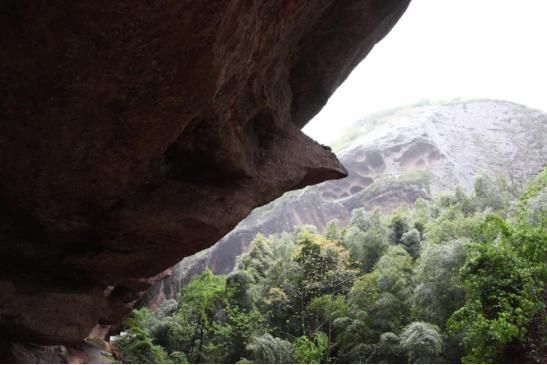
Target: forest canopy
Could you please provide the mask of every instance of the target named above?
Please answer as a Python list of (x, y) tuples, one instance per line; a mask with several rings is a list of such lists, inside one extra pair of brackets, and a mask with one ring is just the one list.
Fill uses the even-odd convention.
[(428, 201), (419, 198), (413, 207), (404, 206), (389, 214), (360, 208), (353, 211), (349, 224), (343, 226), (336, 220), (331, 221), (321, 234), (314, 226), (299, 226), (289, 233), (267, 236), (257, 234), (249, 251), (240, 257), (237, 268), (225, 277), (207, 271), (193, 279), (174, 299), (164, 301), (158, 310), (153, 312), (145, 308), (134, 311), (115, 343), (127, 363), (436, 363), (546, 362), (547, 356), (546, 290), (547, 266), (547, 169), (529, 182), (525, 190), (516, 196), (514, 189), (484, 177), (477, 179), (474, 191), (466, 194), (461, 188)]

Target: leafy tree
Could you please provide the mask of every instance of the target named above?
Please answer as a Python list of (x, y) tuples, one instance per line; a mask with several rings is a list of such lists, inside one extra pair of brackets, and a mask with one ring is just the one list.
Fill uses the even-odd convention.
[(300, 266), (301, 274), (298, 285), (302, 298), (302, 305), (307, 306), (313, 296), (318, 296), (329, 293), (334, 294), (342, 292), (351, 285), (356, 273), (351, 267), (349, 252), (343, 247), (335, 242), (329, 241), (318, 235), (307, 233), (302, 233), (298, 239), (297, 243), (299, 250), (295, 258), (295, 262)]
[(448, 242), (440, 244), (430, 244), (426, 246), (421, 255), (415, 273), (415, 278), (417, 285), (414, 290), (413, 299), (413, 306), (416, 317), (420, 320), (436, 324), (443, 329), (448, 318), (454, 311), (462, 306), (465, 300), (465, 293), (460, 279), (459, 272), (465, 261), (465, 240), (453, 240)]
[[(504, 221), (494, 216), (489, 216), (483, 227), (484, 241), (470, 246), (465, 264), (461, 269), (461, 273), (466, 291), (466, 303), (453, 314), (449, 322), (450, 329), (454, 332), (460, 331), (464, 334), (464, 346), (467, 352), (464, 361), (479, 362), (499, 362), (509, 358), (519, 362), (533, 360), (538, 352), (544, 351), (543, 341), (536, 338), (530, 331), (537, 332), (539, 336), (545, 333), (545, 326), (540, 323), (545, 321), (545, 290), (543, 274), (545, 270), (545, 261), (538, 263), (533, 255), (529, 255), (527, 251), (532, 250), (535, 254), (537, 247), (547, 244), (547, 234), (531, 234), (523, 230), (522, 226), (515, 229)], [(526, 357), (525, 353), (530, 353), (530, 358)]]
[(351, 211), (350, 226), (355, 227), (362, 231), (366, 231), (373, 228), (374, 224), (372, 220), (371, 212), (363, 208), (358, 208)]
[(431, 324), (423, 322), (413, 322), (405, 328), (400, 337), (401, 339), (401, 346), (408, 356), (409, 362), (414, 363), (435, 363), (442, 350), (442, 338), (437, 327)]
[(464, 338), (464, 344), (468, 354), (463, 360), (473, 362), (497, 362), (501, 360), (504, 353), (505, 346), (522, 338), (525, 333), (529, 319), (539, 306), (532, 277), (525, 263), (508, 250), (488, 244), (479, 244), (470, 248), (470, 257), (462, 269), (462, 274), (466, 288), (467, 296), (465, 305), (453, 314), (449, 326), (456, 331), (462, 331), (466, 334)]
[(171, 360), (172, 360), (172, 363), (177, 364), (187, 364), (189, 363), (187, 357), (185, 353), (178, 351), (174, 351), (169, 355)]
[(270, 239), (259, 233), (251, 243), (251, 248), (249, 252), (241, 256), (239, 260), (238, 266), (240, 270), (248, 272), (255, 281), (256, 282), (265, 277), (267, 270), (272, 259), (272, 243)]
[(400, 239), (401, 243), (406, 250), (413, 258), (417, 258), (419, 256), (420, 250), (421, 236), (420, 232), (416, 229), (411, 229), (403, 234)]
[(204, 352), (208, 354), (207, 358), (208, 362), (223, 362), (233, 363), (240, 359), (245, 350), (247, 345), (253, 337), (263, 334), (263, 318), (260, 312), (255, 310), (249, 311), (245, 311), (237, 306), (227, 305), (224, 310), (225, 320), (220, 320), (213, 323), (213, 330), (212, 339), (208, 344), (208, 349)]
[(477, 239), (480, 233), (480, 224), (483, 218), (481, 214), (479, 213), (473, 216), (467, 217), (456, 207), (452, 206), (440, 211), (442, 212), (436, 217), (427, 223), (424, 236), (428, 242), (438, 244), (452, 240), (466, 238), (473, 240)]
[(338, 350), (337, 355), (338, 359), (344, 362), (352, 362), (363, 363), (369, 358), (374, 349), (374, 343), (377, 341), (376, 336), (378, 331), (377, 316), (377, 301), (379, 300), (381, 293), (377, 285), (378, 273), (375, 270), (356, 279), (350, 291), (347, 296), (348, 306), (348, 312), (347, 316), (335, 319), (333, 323), (336, 333), (335, 346)]
[(406, 363), (406, 355), (400, 343), (400, 338), (392, 332), (387, 332), (382, 334), (374, 352), (372, 360), (376, 362), (383, 363)]
[(220, 312), (224, 305), (225, 283), (225, 278), (215, 275), (208, 270), (190, 282), (181, 292), (177, 300), (179, 304), (175, 318), (178, 324), (175, 335), (184, 343), (185, 352), (192, 364), (206, 359), (205, 346), (213, 334), (213, 320)]
[(371, 227), (364, 231), (356, 226), (350, 226), (345, 232), (343, 238), (343, 243), (350, 251), (353, 260), (357, 262), (361, 270), (365, 272), (371, 271), (378, 260), (387, 248), (387, 234), (377, 227)]
[(178, 302), (174, 299), (165, 299), (160, 305), (156, 312), (156, 316), (162, 318), (162, 317), (171, 316), (175, 313), (178, 307)]
[(476, 203), (480, 208), (482, 210), (489, 208), (495, 211), (501, 211), (508, 208), (509, 201), (508, 192), (503, 189), (503, 185), (499, 180), (497, 183), (487, 176), (484, 175), (477, 178), (474, 185), (475, 197)]
[(297, 279), (300, 274), (299, 266), (294, 260), (294, 256), (296, 249), (296, 238), (292, 235), (284, 235), (273, 240), (272, 239), (273, 257), (269, 265), (266, 276), (252, 286), (251, 290), (255, 301), (259, 303), (268, 297), (270, 288), (279, 288), (287, 294), (294, 293)]
[(151, 338), (142, 331), (130, 331), (130, 332), (122, 336), (116, 341), (116, 345), (123, 354), (123, 361), (126, 363), (133, 363), (137, 364), (146, 363), (171, 363), (171, 360), (165, 352), (162, 347), (153, 344)]
[(244, 311), (249, 311), (253, 309), (253, 300), (251, 290), (251, 286), (253, 278), (245, 271), (236, 271), (229, 275), (226, 279), (226, 290), (227, 298), (232, 304), (236, 306), (240, 309)]
[(378, 262), (376, 269), (379, 273), (378, 280), (378, 288), (382, 291), (392, 293), (399, 301), (404, 301), (410, 298), (412, 289), (413, 263), (411, 257), (401, 245), (391, 246)]
[(466, 194), (461, 187), (457, 187), (454, 193), (454, 202), (462, 212), (466, 216), (471, 216), (475, 214), (477, 210), (477, 203), (475, 198)]
[(298, 337), (293, 345), (292, 354), (293, 359), (298, 363), (305, 364), (319, 364), (325, 357), (328, 346), (328, 342), (327, 335), (321, 332), (316, 332), (311, 338), (304, 336)]
[(479, 177), (475, 180), (474, 187), (474, 191), (477, 198), (481, 198), (486, 197), (489, 195), (489, 178), (484, 175)]
[(153, 324), (154, 320), (150, 312), (145, 307), (138, 310), (135, 310), (125, 322), (126, 330), (122, 335), (115, 339), (115, 343), (117, 347), (123, 354), (123, 361), (126, 363), (169, 363), (170, 360), (163, 348), (153, 343), (148, 328)]
[(342, 234), (340, 226), (340, 223), (338, 219), (331, 219), (327, 224), (325, 228), (325, 238), (328, 240), (336, 242), (340, 241)]
[(348, 305), (346, 304), (343, 296), (334, 296), (330, 294), (327, 294), (320, 297), (314, 298), (308, 306), (307, 310), (314, 318), (313, 322), (316, 324), (311, 328), (315, 328), (315, 332), (321, 330), (328, 333), (333, 321), (338, 318), (346, 316), (348, 312)]
[(293, 363), (293, 359), (291, 355), (292, 347), (291, 343), (285, 340), (273, 336), (269, 334), (262, 334), (264, 335), (254, 337), (247, 346), (247, 351), (250, 355), (249, 356), (253, 363), (268, 364), (286, 364)]
[(290, 321), (291, 316), (295, 314), (293, 304), (288, 295), (280, 288), (275, 287), (269, 289), (268, 293), (261, 306), (262, 310), (269, 323), (273, 326), (273, 330), (287, 331), (291, 324)]
[(394, 214), (389, 224), (389, 230), (390, 228), (389, 237), (390, 243), (394, 245), (400, 244), (403, 234), (410, 230), (410, 224), (407, 216), (403, 212), (399, 211)]
[(352, 314), (349, 316), (336, 319), (333, 323), (336, 333), (336, 337), (334, 347), (337, 361), (343, 363), (364, 363), (370, 356), (374, 349), (374, 345), (370, 343), (369, 339), (371, 336), (366, 321), (367, 313), (363, 311), (359, 315), (365, 320), (358, 318)]
[(544, 228), (547, 227), (547, 188), (543, 188), (538, 194), (527, 199), (524, 219), (525, 219), (524, 223), (532, 227), (540, 227)]
[(179, 326), (173, 318), (169, 316), (165, 316), (163, 317), (159, 317), (150, 328), (149, 333), (155, 344), (159, 345), (167, 351), (174, 351), (181, 346), (180, 339), (172, 334), (179, 330)]
[(328, 348), (330, 349), (331, 345), (334, 341), (336, 327), (335, 329), (334, 322), (339, 318), (343, 318), (347, 316), (349, 311), (349, 308), (345, 301), (343, 296), (334, 296), (329, 294), (316, 298), (314, 298), (308, 306), (307, 310), (311, 325), (312, 332), (316, 332), (320, 331), (327, 334), (327, 338)]

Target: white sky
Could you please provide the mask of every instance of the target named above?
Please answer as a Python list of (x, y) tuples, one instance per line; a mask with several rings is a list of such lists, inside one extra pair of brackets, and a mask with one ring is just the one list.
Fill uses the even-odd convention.
[(304, 129), (307, 134), (322, 143), (329, 144), (357, 119), (380, 109), (413, 103), (422, 99), (439, 100), (477, 98), (504, 99), (547, 111), (547, 0), (413, 0), (405, 14), (390, 32), (356, 68), (323, 109)]

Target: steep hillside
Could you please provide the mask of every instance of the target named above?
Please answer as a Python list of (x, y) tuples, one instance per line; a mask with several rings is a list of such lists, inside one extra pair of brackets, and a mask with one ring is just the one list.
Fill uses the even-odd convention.
[(431, 103), (394, 109), (357, 121), (334, 146), (338, 156), (350, 174), (346, 179), (327, 182), (297, 191), (287, 193), (272, 203), (256, 209), (230, 233), (205, 253), (187, 260), (174, 267), (172, 276), (152, 289), (145, 300), (150, 301), (163, 290), (167, 296), (191, 277), (186, 273), (196, 273), (207, 267), (218, 273), (228, 273), (233, 269), (236, 258), (248, 245), (257, 232), (268, 234), (291, 230), (294, 225), (311, 224), (321, 228), (334, 217), (346, 223), (352, 209), (363, 206), (378, 207), (384, 211), (392, 210), (404, 202), (412, 204), (418, 197), (428, 198), (434, 194), (452, 189), (458, 185), (467, 190), (471, 189), (475, 178), (482, 174), (501, 175), (518, 184), (541, 169), (547, 160), (547, 114), (512, 102), (483, 100)]

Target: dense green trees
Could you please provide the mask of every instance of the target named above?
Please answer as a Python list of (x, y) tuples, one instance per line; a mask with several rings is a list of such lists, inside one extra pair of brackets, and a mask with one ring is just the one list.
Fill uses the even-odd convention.
[(547, 273), (547, 171), (533, 180), (518, 201), (509, 202), (514, 191), (483, 177), (477, 180), (474, 193), (466, 194), (460, 189), (431, 201), (418, 200), (413, 208), (402, 208), (389, 215), (356, 208), (347, 227), (336, 221), (328, 223), (323, 237), (314, 227), (296, 227), (292, 233), (270, 236), (257, 235), (249, 251), (240, 258), (237, 269), (225, 278), (208, 271), (197, 277), (180, 292), (176, 301), (166, 301), (155, 313), (141, 308), (127, 321), (125, 332), (116, 341), (125, 362), (331, 363), (350, 362), (366, 363), (483, 362), (544, 362), (547, 355), (545, 306)]
[(466, 303), (452, 315), (449, 326), (452, 331), (464, 333), (464, 345), (467, 351), (464, 361), (472, 362), (501, 362), (507, 360), (519, 361), (523, 359), (522, 354), (526, 354), (525, 360), (540, 362), (545, 361), (547, 333), (546, 329), (545, 306), (547, 270), (547, 240), (545, 215), (547, 211), (547, 206), (536, 209), (535, 201), (547, 191), (547, 171), (543, 171), (533, 182), (520, 201), (517, 212), (508, 222), (496, 216), (488, 216), (482, 224), (482, 239), (469, 246), (466, 261), (460, 272), (466, 292)]

